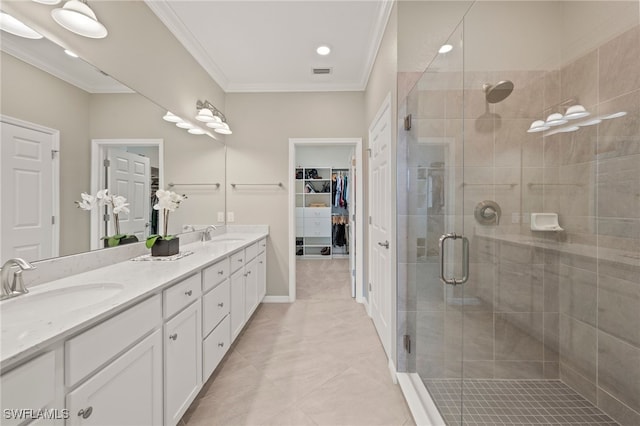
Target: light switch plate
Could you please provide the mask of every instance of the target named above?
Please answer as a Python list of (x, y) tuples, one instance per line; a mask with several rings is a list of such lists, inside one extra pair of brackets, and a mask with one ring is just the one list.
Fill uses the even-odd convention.
[(224, 212), (218, 212), (217, 215), (217, 221), (220, 222), (224, 222)]
[(227, 221), (230, 223), (234, 222), (235, 218), (234, 217), (234, 212), (227, 212)]

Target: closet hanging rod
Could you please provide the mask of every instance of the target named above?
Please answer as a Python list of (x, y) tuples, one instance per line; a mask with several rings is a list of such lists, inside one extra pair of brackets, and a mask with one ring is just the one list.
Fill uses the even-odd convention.
[(236, 186), (277, 186), (283, 188), (284, 186), (281, 181), (277, 183), (230, 183), (230, 184), (232, 188), (236, 188)]
[(217, 188), (219, 188), (221, 184), (219, 183), (175, 183), (171, 182), (167, 184), (169, 188), (171, 188), (177, 186), (214, 186)]

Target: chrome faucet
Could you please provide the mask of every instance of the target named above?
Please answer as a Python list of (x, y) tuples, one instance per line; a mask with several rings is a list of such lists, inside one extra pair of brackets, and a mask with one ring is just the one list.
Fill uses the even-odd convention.
[[(37, 269), (32, 264), (20, 258), (13, 258), (6, 261), (2, 267), (0, 273), (0, 281), (2, 289), (1, 291), (0, 300), (9, 298), (28, 293), (28, 289), (25, 287), (22, 275), (23, 271)], [(21, 269), (14, 271), (12, 281), (10, 279), (11, 267), (15, 265)]]
[(203, 231), (201, 235), (201, 242), (203, 242), (208, 241), (212, 239), (212, 231), (214, 231), (217, 229), (215, 225), (208, 225)]

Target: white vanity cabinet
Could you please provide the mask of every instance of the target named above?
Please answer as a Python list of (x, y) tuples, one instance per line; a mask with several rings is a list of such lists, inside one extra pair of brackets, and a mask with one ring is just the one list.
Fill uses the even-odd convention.
[(202, 283), (204, 295), (202, 299), (203, 321), (202, 333), (203, 341), (203, 382), (207, 380), (228, 350), (231, 341), (230, 320), (229, 314), (230, 312), (231, 290), (229, 276), (230, 258), (225, 259), (204, 270)]
[[(166, 323), (164, 329), (164, 425), (176, 425), (200, 390), (202, 383), (202, 345), (201, 322), (201, 274), (198, 273), (163, 291)], [(176, 315), (171, 317), (177, 311)]]
[(162, 369), (162, 338), (160, 329), (161, 321), (161, 296), (156, 295), (97, 325), (65, 342), (65, 385), (71, 388), (80, 383), (77, 387), (69, 392), (66, 397), (66, 407), (69, 411), (68, 425), (143, 424), (158, 424), (162, 422)]
[(258, 263), (257, 268), (258, 302), (261, 303), (266, 295), (266, 238), (258, 241), (258, 255), (257, 259)]
[[(33, 418), (30, 413), (23, 410), (58, 409), (57, 413), (52, 413), (56, 419), (41, 422), (41, 424), (64, 424), (64, 414), (61, 409), (65, 406), (62, 402), (63, 394), (63, 377), (61, 363), (56, 362), (61, 356), (61, 350), (47, 352), (4, 374), (0, 378), (2, 417), (1, 425), (17, 425), (23, 423), (26, 419)], [(37, 382), (37, 386), (32, 385)]]
[(231, 294), (231, 312), (230, 310), (231, 320), (230, 322), (232, 342), (238, 336), (245, 323), (245, 303), (244, 266), (245, 256), (243, 250), (230, 256), (231, 268), (230, 286)]
[(162, 337), (160, 329), (151, 334), (67, 395), (66, 404), (70, 416), (65, 425), (127, 425), (162, 424), (162, 389), (160, 385), (162, 381)]

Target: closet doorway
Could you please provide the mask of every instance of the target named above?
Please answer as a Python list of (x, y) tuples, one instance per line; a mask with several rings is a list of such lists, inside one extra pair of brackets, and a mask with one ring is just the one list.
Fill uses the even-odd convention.
[(346, 138), (316, 139), (297, 138), (289, 140), (289, 266), (289, 302), (296, 301), (296, 259), (339, 259), (348, 260), (351, 277), (351, 294), (359, 303), (363, 303), (363, 257), (361, 252), (363, 245), (363, 215), (362, 140), (358, 138)]

